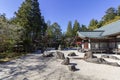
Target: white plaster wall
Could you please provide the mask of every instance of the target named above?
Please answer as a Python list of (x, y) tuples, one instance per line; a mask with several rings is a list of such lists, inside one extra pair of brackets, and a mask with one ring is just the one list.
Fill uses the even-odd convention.
[(120, 49), (120, 42), (118, 42), (117, 45), (118, 49)]
[(84, 43), (82, 43), (82, 49), (84, 49)]
[(91, 49), (91, 45), (92, 44), (88, 43), (88, 49)]

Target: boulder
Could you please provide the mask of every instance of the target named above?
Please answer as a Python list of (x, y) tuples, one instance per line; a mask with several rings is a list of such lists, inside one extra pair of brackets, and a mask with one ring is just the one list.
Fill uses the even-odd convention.
[(97, 58), (96, 55), (95, 57), (91, 51), (89, 51), (84, 54), (84, 59), (93, 58)]
[(114, 62), (107, 62), (106, 64), (118, 67), (120, 67), (120, 65), (118, 63)]
[(88, 58), (90, 59), (86, 59), (85, 61), (93, 63), (101, 64), (105, 64), (115, 66), (120, 67), (120, 65), (118, 63), (114, 62), (109, 62), (102, 58)]
[(58, 50), (62, 50), (61, 47), (61, 45), (59, 45)]
[(116, 60), (120, 60), (118, 57), (115, 56), (105, 55), (100, 56), (103, 58), (108, 58)]
[(60, 52), (57, 51), (55, 55), (56, 59), (65, 59), (64, 53)]
[(24, 78), (23, 80), (30, 80), (28, 78)]
[(61, 64), (65, 65), (69, 65), (70, 61), (71, 60), (67, 57), (66, 57)]
[(72, 52), (67, 55), (69, 56), (78, 56), (73, 52)]
[(102, 58), (109, 58), (109, 55), (101, 55)]
[(90, 59), (86, 59), (85, 61), (94, 63), (101, 64), (107, 64), (108, 63), (105, 59), (101, 58), (88, 58)]
[(89, 59), (85, 59), (85, 61), (93, 63), (97, 63), (100, 64), (101, 63), (99, 59), (100, 58), (87, 58)]
[(53, 52), (46, 52), (46, 51), (43, 53), (43, 57), (53, 57), (53, 55), (54, 57)]
[(70, 71), (76, 71), (77, 70), (75, 66), (76, 65), (69, 65), (68, 67)]
[(118, 57), (114, 56), (109, 56), (109, 58), (116, 60), (120, 60)]

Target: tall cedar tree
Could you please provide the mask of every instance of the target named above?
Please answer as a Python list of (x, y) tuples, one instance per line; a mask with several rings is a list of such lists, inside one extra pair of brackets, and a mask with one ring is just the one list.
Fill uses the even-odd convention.
[(66, 37), (72, 37), (73, 35), (72, 26), (72, 22), (70, 21), (69, 20), (66, 33)]
[(8, 51), (12, 51), (14, 46), (17, 42), (18, 41), (19, 41), (21, 33), (23, 33), (21, 31), (21, 27), (19, 26), (14, 25), (10, 24), (8, 20), (6, 19), (5, 14), (3, 14), (1, 15), (0, 13), (0, 52)]
[(89, 29), (87, 29), (86, 25), (84, 25), (82, 24), (80, 28), (80, 31), (87, 31)]
[(118, 6), (117, 15), (120, 16), (120, 6)]
[(77, 31), (81, 30), (80, 29), (80, 25), (78, 21), (76, 19), (73, 26), (73, 36), (76, 36)]
[(94, 19), (92, 19), (89, 24), (88, 28), (89, 30), (93, 30), (99, 27), (97, 25), (98, 23), (98, 21)]
[(106, 22), (111, 20), (114, 19), (117, 14), (116, 11), (116, 9), (112, 7), (111, 7), (107, 9), (106, 12), (106, 13), (103, 17), (103, 21), (105, 21)]
[(41, 34), (43, 29), (42, 30), (43, 26), (42, 28), (43, 24), (43, 19), (42, 19), (40, 11), (39, 6), (38, 0), (32, 0), (32, 15), (30, 21), (31, 19), (31, 24), (33, 32), (34, 39), (33, 37), (34, 40), (37, 39), (41, 38)]
[(56, 22), (51, 25), (53, 34), (54, 35), (54, 39), (57, 40), (61, 38), (62, 34), (61, 30), (62, 32), (60, 25)]
[(19, 12), (15, 12), (16, 16), (15, 20), (16, 18), (16, 24), (20, 25), (20, 26), (24, 27), (25, 31), (24, 32), (23, 40), (31, 39), (31, 33), (33, 29), (32, 28), (33, 25), (32, 20), (33, 13), (31, 12), (33, 12), (32, 9), (32, 1), (30, 0), (25, 0), (25, 2), (23, 2), (21, 6), (18, 11)]
[(42, 33), (46, 31), (43, 31), (47, 28), (46, 27), (43, 17), (41, 15), (39, 7), (39, 3), (38, 0), (25, 0), (25, 2), (23, 2), (21, 6), (18, 11), (19, 12), (14, 13), (16, 14), (16, 19), (15, 17), (16, 23), (17, 24), (23, 27), (24, 27), (25, 32), (24, 30), (24, 36), (22, 37), (23, 41), (28, 42), (26, 43), (30, 44), (35, 40), (40, 40), (41, 38)]

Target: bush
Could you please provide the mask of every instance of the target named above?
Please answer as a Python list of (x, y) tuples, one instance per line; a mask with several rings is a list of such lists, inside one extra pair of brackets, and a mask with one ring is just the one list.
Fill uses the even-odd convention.
[(5, 59), (6, 58), (13, 59), (19, 57), (23, 55), (26, 55), (26, 53), (18, 53), (10, 52), (12, 53), (8, 52), (2, 52), (4, 53), (0, 53), (0, 59)]

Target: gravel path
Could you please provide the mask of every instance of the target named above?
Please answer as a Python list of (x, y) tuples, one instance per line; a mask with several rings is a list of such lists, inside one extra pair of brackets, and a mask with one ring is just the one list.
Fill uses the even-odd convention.
[(19, 58), (21, 59), (12, 60), (11, 62), (3, 63), (5, 64), (0, 64), (0, 80), (90, 80), (90, 78), (88, 77), (84, 77), (68, 70), (67, 66), (61, 65), (61, 60), (57, 60), (54, 58), (44, 58), (40, 56), (42, 55), (38, 54), (30, 54), (24, 57)]
[[(76, 64), (76, 67), (78, 70), (74, 72), (72, 72), (68, 70), (68, 66), (64, 65), (61, 64), (62, 60), (58, 59), (56, 59), (53, 57), (45, 58), (40, 55), (42, 54), (28, 54), (28, 55), (15, 60), (13, 60), (9, 62), (2, 64), (0, 64), (0, 80), (119, 80), (120, 78), (120, 67), (116, 67), (102, 64), (97, 64), (85, 62), (84, 60), (74, 59), (70, 59), (70, 63), (72, 64)], [(83, 53), (79, 53), (76, 51), (61, 51), (66, 54), (65, 55), (66, 57), (69, 52), (74, 52), (81, 57), (83, 57), (84, 54)], [(119, 60), (118, 62), (120, 62)]]

